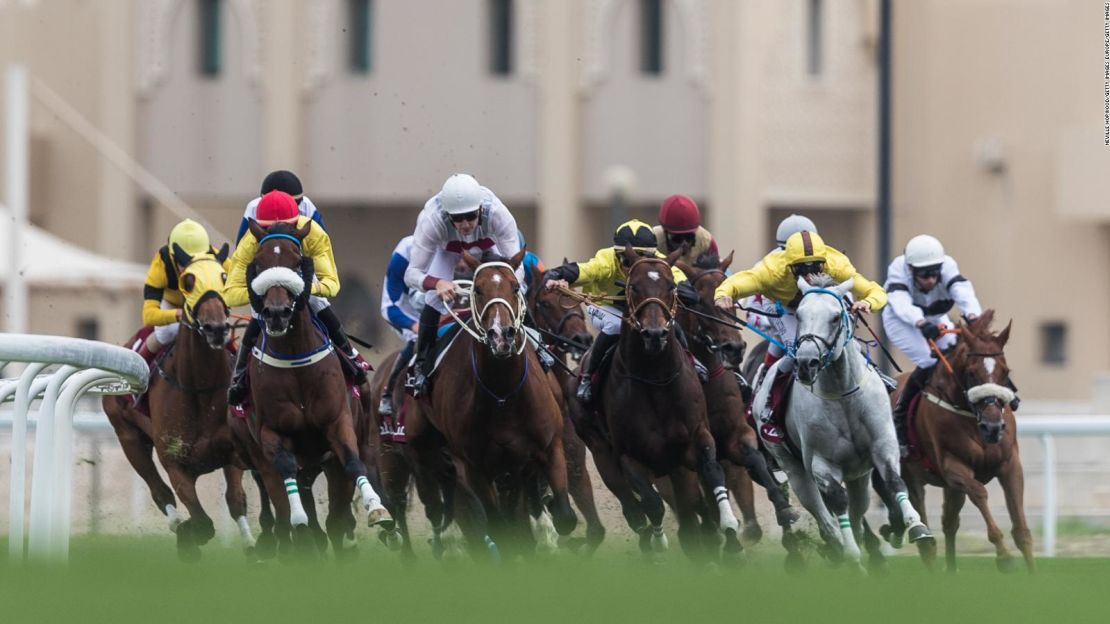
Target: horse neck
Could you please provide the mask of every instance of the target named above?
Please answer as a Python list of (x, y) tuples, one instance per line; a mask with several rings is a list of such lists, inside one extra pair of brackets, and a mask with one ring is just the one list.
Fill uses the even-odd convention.
[(195, 388), (209, 388), (227, 380), (230, 368), (227, 351), (222, 348), (213, 350), (202, 335), (183, 325), (179, 330), (175, 343), (175, 353), (172, 365), (172, 373), (183, 386)]

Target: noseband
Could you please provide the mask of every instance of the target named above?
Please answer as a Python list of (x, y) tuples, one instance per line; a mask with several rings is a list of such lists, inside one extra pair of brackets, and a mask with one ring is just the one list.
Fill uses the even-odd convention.
[(450, 306), (446, 306), (449, 313), (463, 329), (478, 341), (492, 348), (488, 330), (482, 325), (481, 320), (493, 305), (503, 305), (508, 309), (511, 326), (514, 330), (514, 340), (519, 342), (514, 354), (522, 353), (526, 343), (524, 335), (521, 329), (525, 316), (520, 311), (525, 309), (526, 305), (524, 297), (520, 289), (516, 293), (516, 307), (508, 300), (502, 297), (495, 297), (485, 302), (479, 311), (477, 301), (473, 293), (473, 287), (481, 272), (488, 268), (505, 268), (515, 275), (515, 269), (508, 263), (498, 261), (483, 263), (475, 269), (472, 280), (455, 280), (455, 284), (463, 291), (467, 293), (469, 299), (471, 318), (472, 323), (468, 324), (459, 317)]
[[(663, 308), (666, 320), (665, 327), (668, 332), (672, 329), (676, 315), (678, 302), (677, 293), (672, 291), (670, 305), (656, 297), (649, 297), (634, 303), (630, 290), (626, 290), (626, 299), (628, 306), (626, 320), (632, 328), (640, 332), (644, 331), (643, 323), (639, 320), (639, 313), (648, 305), (656, 304)], [(640, 265), (646, 263), (660, 264), (669, 273), (672, 267), (665, 261), (659, 258), (646, 257), (638, 260), (631, 265), (628, 271), (629, 276)]]

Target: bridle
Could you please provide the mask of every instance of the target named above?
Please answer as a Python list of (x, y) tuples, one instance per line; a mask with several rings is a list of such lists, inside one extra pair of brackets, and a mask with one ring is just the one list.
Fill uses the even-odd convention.
[[(641, 311), (649, 305), (656, 304), (663, 308), (666, 320), (665, 329), (669, 332), (673, 327), (677, 311), (678, 301), (677, 293), (672, 289), (671, 294), (671, 300), (670, 304), (657, 297), (650, 297), (634, 302), (631, 290), (631, 283), (625, 294), (627, 305), (627, 312), (626, 319), (630, 326), (637, 331), (643, 332), (645, 328), (639, 318)], [(663, 259), (650, 257), (639, 258), (627, 269), (630, 276), (639, 265), (649, 263), (661, 265), (669, 275), (672, 267)]]
[(523, 324), (526, 305), (523, 293), (518, 289), (516, 293), (516, 308), (509, 300), (502, 297), (494, 297), (485, 302), (479, 311), (477, 299), (474, 295), (473, 290), (474, 284), (483, 270), (491, 268), (503, 268), (515, 275), (515, 269), (508, 263), (499, 261), (482, 263), (475, 269), (471, 280), (455, 280), (456, 289), (464, 292), (468, 296), (471, 318), (471, 324), (460, 318), (451, 306), (447, 306), (448, 312), (460, 326), (479, 342), (492, 349), (492, 344), (488, 330), (482, 325), (481, 320), (489, 309), (495, 305), (503, 305), (508, 311), (514, 333), (513, 340), (520, 343), (514, 350), (515, 354), (523, 353), (526, 343), (524, 334), (521, 330)]
[[(196, 309), (210, 299), (218, 299), (225, 311), (225, 315), (230, 314), (230, 309), (226, 304), (222, 296), (219, 292), (212, 290), (208, 290), (199, 297), (195, 304), (191, 305), (186, 302), (183, 306), (183, 313), (182, 324), (198, 334), (203, 335), (203, 330), (196, 316)], [(201, 262), (213, 262), (220, 264), (213, 256), (206, 255), (196, 257), (182, 270)], [(225, 321), (225, 328), (230, 328), (230, 324)]]
[[(981, 424), (983, 420), (983, 410), (990, 406), (995, 406), (1002, 411), (1015, 397), (1014, 392), (1009, 388), (990, 382), (969, 387), (965, 382), (962, 375), (957, 375), (955, 369), (934, 341), (930, 339), (929, 344), (934, 353), (957, 384), (964, 400), (971, 410), (970, 412), (951, 406), (950, 410), (962, 415), (973, 417)], [(1001, 358), (1005, 355), (1002, 351), (990, 352), (970, 351), (965, 355), (968, 360), (975, 358)], [(941, 335), (960, 334), (964, 331), (959, 328), (942, 328)]]
[[(830, 339), (811, 333), (797, 336), (793, 345), (789, 346), (788, 353), (791, 358), (795, 357), (798, 349), (804, 342), (813, 342), (821, 356), (818, 372), (825, 370), (833, 363), (836, 351), (845, 347), (852, 341), (854, 332), (849, 313), (849, 309), (842, 295), (834, 291), (823, 288), (813, 288), (803, 293), (802, 298), (812, 294), (826, 294), (834, 297), (841, 308), (837, 329)], [(843, 334), (843, 341), (839, 340)], [(794, 374), (797, 375), (797, 367)]]

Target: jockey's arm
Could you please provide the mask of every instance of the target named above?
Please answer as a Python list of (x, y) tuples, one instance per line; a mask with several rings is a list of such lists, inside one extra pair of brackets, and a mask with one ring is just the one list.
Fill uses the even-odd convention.
[(418, 218), (410, 253), (409, 263), (404, 275), (404, 283), (410, 288), (423, 292), (435, 288), (434, 280), (427, 274), (435, 255), (436, 248), (444, 243), (440, 234), (431, 222), (430, 216), (435, 214), (425, 210)]
[(960, 274), (958, 266), (953, 259), (946, 263), (941, 277), (951, 297), (959, 307), (963, 316), (972, 318), (982, 314), (982, 308), (972, 283)]
[(336, 296), (341, 288), (330, 238), (320, 225), (314, 221), (310, 221), (310, 230), (303, 242), (302, 253), (313, 258), (315, 275), (316, 279), (311, 286), (311, 295), (327, 298)]
[(246, 271), (247, 267), (253, 259), (257, 246), (257, 242), (253, 234), (248, 232), (239, 242), (229, 261), (230, 267), (222, 295), (226, 305), (231, 308), (247, 305), (249, 301), (248, 286), (246, 282)]
[(168, 325), (177, 322), (177, 311), (172, 309), (164, 310), (160, 308), (165, 291), (168, 286), (165, 267), (160, 253), (156, 253), (151, 263), (144, 285), (144, 299), (142, 309), (142, 321), (143, 325), (156, 326)]
[(738, 272), (727, 278), (718, 286), (714, 293), (714, 300), (720, 306), (727, 298), (729, 307), (732, 308), (732, 302), (764, 291), (771, 278), (770, 271), (765, 262), (761, 261), (750, 269)]
[(869, 306), (871, 312), (878, 312), (887, 304), (888, 298), (886, 291), (877, 283), (869, 280), (857, 272), (852, 276), (853, 282), (853, 287), (852, 291), (856, 301), (862, 302), (866, 302)]
[(399, 330), (411, 329), (416, 320), (408, 317), (399, 305), (407, 289), (404, 279), (405, 272), (409, 263), (408, 259), (403, 255), (395, 251), (391, 256), (384, 281), (381, 308), (381, 313), (384, 319)]
[(912, 298), (907, 285), (900, 283), (890, 283), (888, 287), (888, 301), (891, 309), (896, 316), (905, 323), (915, 326), (920, 322), (924, 321), (924, 315), (921, 309), (914, 305)]

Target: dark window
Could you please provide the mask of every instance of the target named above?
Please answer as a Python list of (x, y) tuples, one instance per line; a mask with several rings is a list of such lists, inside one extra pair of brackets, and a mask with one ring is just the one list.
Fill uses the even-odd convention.
[(1040, 328), (1041, 344), (1041, 363), (1049, 365), (1064, 365), (1067, 361), (1067, 326), (1065, 322), (1055, 321), (1042, 323)]
[(94, 317), (84, 317), (77, 319), (75, 325), (75, 337), (90, 340), (98, 340), (99, 334), (99, 321)]
[(513, 20), (513, 0), (489, 0), (490, 20), (490, 72), (496, 75), (505, 76), (512, 74)]
[(640, 69), (643, 74), (658, 75), (663, 72), (663, 0), (640, 0), (641, 45), (640, 54)]
[(823, 0), (808, 0), (807, 19), (806, 54), (807, 73), (811, 76), (817, 76), (821, 74), (823, 61), (822, 54), (823, 41), (822, 37), (823, 29)]
[(371, 0), (348, 0), (349, 12), (349, 65), (351, 72), (365, 74), (370, 73), (372, 65), (373, 5)]
[(199, 0), (199, 13), (200, 73), (207, 77), (217, 77), (221, 71), (221, 0)]

